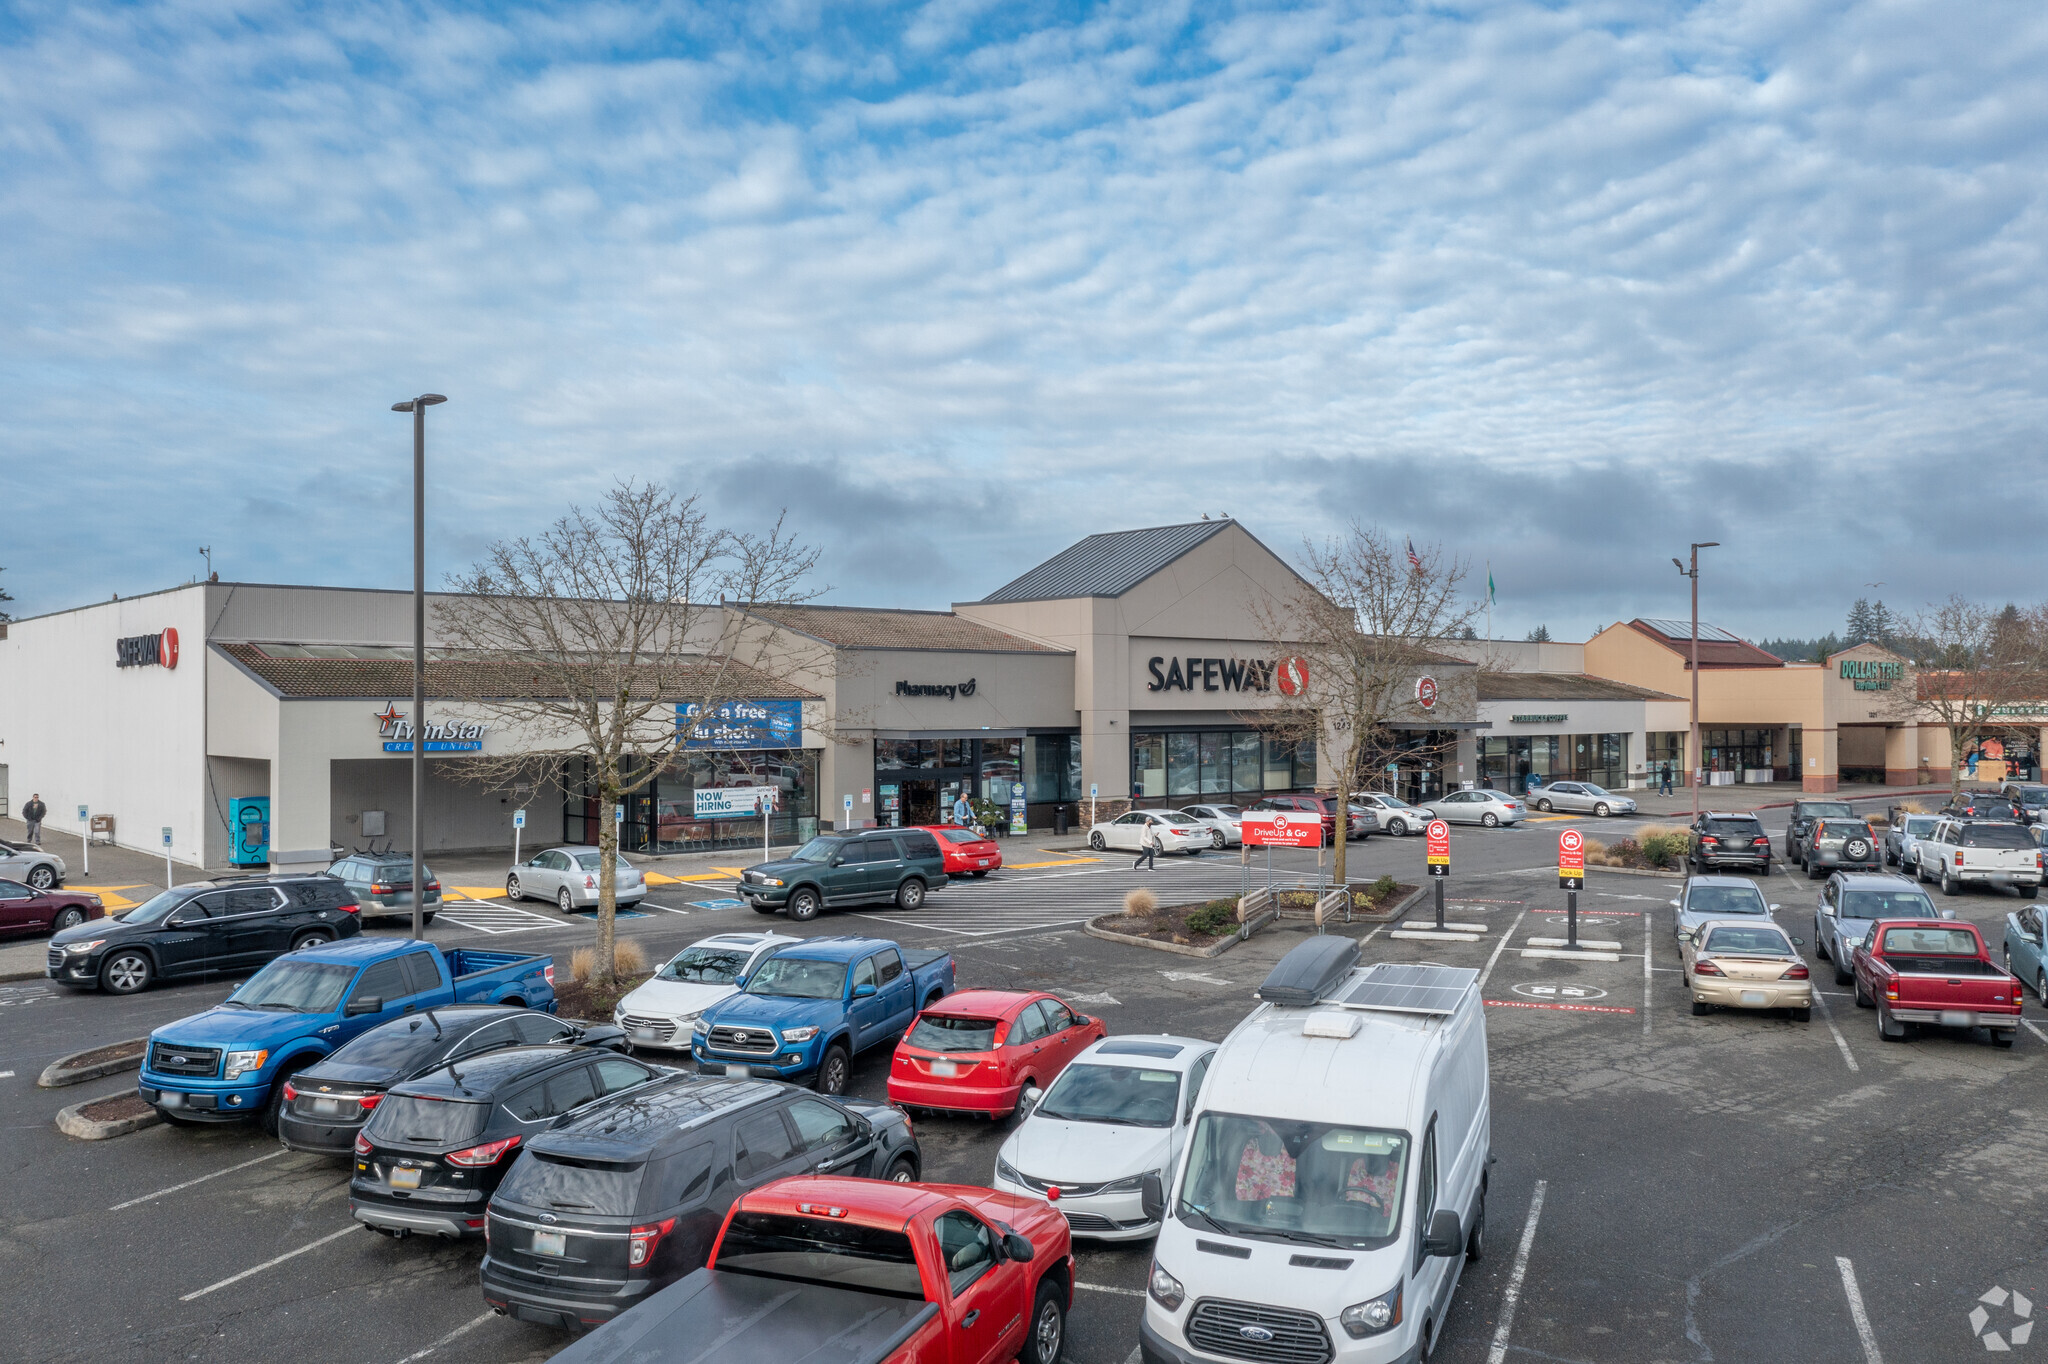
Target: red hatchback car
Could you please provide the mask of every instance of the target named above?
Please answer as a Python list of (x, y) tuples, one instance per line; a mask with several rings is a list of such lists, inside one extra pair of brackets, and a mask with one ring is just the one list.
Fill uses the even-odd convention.
[(948, 876), (963, 876), (986, 877), (989, 872), (1002, 866), (1001, 850), (994, 840), (979, 836), (971, 830), (957, 825), (937, 825), (933, 826), (918, 826), (933, 834), (938, 841), (944, 860), (944, 870)]
[(895, 1051), (887, 1087), (889, 1101), (901, 1107), (1003, 1118), (1014, 1112), (1026, 1086), (1048, 1086), (1078, 1052), (1107, 1034), (1102, 1020), (1074, 1013), (1054, 995), (1038, 992), (972, 990), (956, 993), (922, 1012)]

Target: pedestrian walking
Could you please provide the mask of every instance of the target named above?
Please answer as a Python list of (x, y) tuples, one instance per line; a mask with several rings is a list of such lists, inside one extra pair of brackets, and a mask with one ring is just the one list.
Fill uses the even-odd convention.
[(1669, 762), (1664, 762), (1660, 768), (1660, 794), (1666, 796), (1672, 795), (1672, 770)]
[(973, 813), (971, 805), (964, 792), (957, 796), (952, 808), (952, 818), (954, 823), (963, 827), (973, 827)]
[(1156, 823), (1148, 821), (1140, 840), (1140, 852), (1133, 864), (1134, 871), (1142, 863), (1150, 869), (1156, 870), (1156, 854), (1163, 849), (1163, 841)]
[(41, 799), (39, 793), (32, 793), (30, 800), (23, 806), (22, 815), (26, 825), (26, 841), (40, 848), (42, 823), (47, 813), (47, 807)]

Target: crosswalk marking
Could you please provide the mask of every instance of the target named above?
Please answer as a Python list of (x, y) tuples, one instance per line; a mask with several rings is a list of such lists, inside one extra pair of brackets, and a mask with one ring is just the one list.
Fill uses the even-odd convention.
[(487, 934), (496, 935), (532, 931), (557, 926), (566, 921), (556, 916), (543, 915), (517, 906), (472, 900), (445, 902), (437, 917), (437, 922), (446, 922)]

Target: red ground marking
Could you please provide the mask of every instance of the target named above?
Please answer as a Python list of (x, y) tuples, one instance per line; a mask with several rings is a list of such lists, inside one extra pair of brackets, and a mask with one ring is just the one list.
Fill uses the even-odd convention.
[(1636, 1011), (1631, 1008), (1610, 1006), (1526, 1001), (1507, 1001), (1487, 999), (1483, 1001), (1487, 1006), (1528, 1008), (1535, 1009), (1613, 1014), (1632, 1014)]

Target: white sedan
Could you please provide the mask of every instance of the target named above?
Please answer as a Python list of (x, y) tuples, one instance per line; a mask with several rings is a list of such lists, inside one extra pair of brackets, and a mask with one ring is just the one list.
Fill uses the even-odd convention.
[(1528, 815), (1527, 806), (1506, 793), (1490, 789), (1467, 789), (1446, 793), (1433, 804), (1439, 817), (1449, 823), (1469, 823), (1492, 827), (1519, 823)]
[(998, 1153), (993, 1187), (1035, 1201), (1045, 1199), (1065, 1216), (1073, 1234), (1107, 1240), (1133, 1240), (1154, 1236), (1159, 1225), (1145, 1210), (1147, 1180), (1156, 1180), (1159, 1199), (1171, 1183), (1200, 1087), (1216, 1052), (1216, 1043), (1163, 1035), (1109, 1037), (1082, 1050), (1043, 1094), (1027, 1088), (1025, 1115)]
[(1097, 851), (1112, 849), (1139, 851), (1147, 824), (1157, 828), (1162, 851), (1196, 855), (1213, 845), (1211, 829), (1173, 812), (1136, 809), (1114, 820), (1093, 825), (1089, 837), (1090, 847)]
[(1438, 817), (1431, 807), (1413, 806), (1393, 796), (1374, 792), (1353, 793), (1352, 803), (1373, 811), (1377, 817), (1379, 830), (1397, 837), (1407, 834), (1422, 834), (1428, 822)]
[[(552, 900), (565, 915), (579, 908), (595, 907), (599, 902), (599, 880), (602, 852), (595, 846), (573, 845), (547, 850), (507, 872), (506, 897), (515, 902), (528, 898)], [(615, 904), (621, 907), (637, 904), (646, 896), (644, 874), (620, 857), (616, 867)]]
[(59, 855), (39, 849), (28, 842), (0, 842), (0, 878), (21, 882), (40, 892), (61, 888), (68, 874), (67, 864)]
[(779, 946), (802, 940), (770, 932), (735, 932), (712, 936), (689, 946), (661, 967), (651, 979), (625, 996), (615, 1008), (614, 1023), (625, 1032), (631, 1045), (688, 1051), (694, 1026), (702, 1012), (738, 991), (737, 981)]
[(1238, 805), (1225, 804), (1221, 805), (1195, 805), (1182, 808), (1178, 815), (1210, 829), (1212, 846), (1217, 849), (1242, 845), (1242, 810)]

